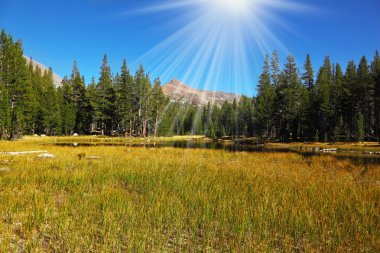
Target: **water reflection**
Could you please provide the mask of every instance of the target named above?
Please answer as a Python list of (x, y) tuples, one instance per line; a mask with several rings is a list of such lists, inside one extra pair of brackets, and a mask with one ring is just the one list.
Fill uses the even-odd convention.
[(70, 146), (74, 147), (87, 146), (116, 146), (133, 147), (156, 148), (162, 148), (169, 147), (185, 149), (205, 149), (222, 150), (230, 152), (269, 153), (296, 153), (308, 158), (315, 156), (332, 156), (341, 160), (350, 160), (353, 164), (358, 165), (380, 164), (380, 155), (374, 155), (355, 153), (337, 151), (337, 152), (324, 153), (307, 150), (302, 150), (294, 148), (277, 148), (267, 147), (263, 145), (258, 145), (235, 143), (192, 141), (172, 141), (170, 142), (166, 142), (154, 143), (156, 142), (135, 144), (131, 143), (54, 143), (54, 145), (61, 146)]

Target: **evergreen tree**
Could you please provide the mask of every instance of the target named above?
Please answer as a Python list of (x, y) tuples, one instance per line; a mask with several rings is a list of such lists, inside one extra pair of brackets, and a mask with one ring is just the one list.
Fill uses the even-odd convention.
[(2, 84), (0, 82), (0, 138), (8, 138), (9, 131), (10, 129), (11, 109), (9, 103), (9, 96), (7, 88)]
[(314, 74), (309, 54), (307, 54), (306, 60), (304, 66), (305, 71), (303, 75), (302, 76), (302, 80), (305, 87), (310, 91), (314, 88)]
[(36, 75), (40, 75), (41, 73), (38, 66), (35, 69), (31, 59), (28, 64), (28, 76), (27, 81), (28, 85), (26, 90), (27, 98), (25, 102), (24, 115), (24, 125), (23, 129), (25, 134), (35, 134), (36, 124), (38, 113), (40, 97), (40, 93), (38, 93), (40, 89), (41, 84), (40, 80), (41, 76), (36, 77)]
[(277, 88), (277, 95), (279, 99), (277, 104), (278, 108), (278, 114), (280, 118), (281, 125), (280, 126), (280, 135), (287, 140), (291, 137), (296, 140), (298, 136), (300, 128), (300, 121), (299, 116), (301, 109), (300, 97), (302, 93), (300, 80), (298, 76), (296, 64), (293, 55), (288, 55), (284, 70), (281, 74), (279, 84)]
[(373, 129), (373, 118), (374, 120), (373, 111), (374, 105), (373, 100), (374, 88), (373, 81), (367, 61), (365, 56), (363, 56), (358, 66), (357, 75), (357, 89), (355, 94), (359, 112), (362, 113), (364, 121), (364, 132), (366, 137), (372, 135)]
[(276, 96), (274, 88), (271, 84), (270, 75), (270, 70), (268, 56), (266, 56), (264, 63), (263, 71), (260, 77), (259, 81), (258, 90), (258, 94), (256, 99), (255, 110), (255, 121), (260, 132), (262, 137), (264, 133), (266, 137), (271, 137), (271, 131), (273, 123), (274, 107), (275, 100)]
[(355, 94), (357, 90), (357, 76), (355, 63), (352, 61), (350, 61), (347, 66), (343, 80), (343, 84), (342, 105), (344, 109), (342, 112), (344, 120), (346, 124), (346, 131), (345, 129), (346, 140), (349, 140), (353, 138), (353, 134), (357, 129), (356, 125), (356, 120), (358, 117), (359, 110), (358, 106), (357, 98)]
[(149, 114), (151, 111), (151, 107), (150, 102), (152, 94), (152, 89), (149, 75), (146, 75), (144, 69), (141, 64), (138, 70), (137, 70), (135, 75), (133, 88), (132, 90), (133, 98), (132, 102), (133, 108), (133, 113), (135, 133), (140, 136), (145, 137), (147, 136), (149, 116)]
[(314, 106), (319, 110), (317, 115), (318, 119), (318, 123), (317, 127), (319, 132), (322, 137), (326, 135), (331, 137), (332, 133), (331, 124), (333, 120), (334, 116), (334, 112), (332, 107), (332, 103), (330, 99), (330, 96), (332, 84), (332, 73), (330, 61), (328, 57), (326, 57), (324, 65), (319, 69), (316, 85)]
[(131, 76), (125, 59), (124, 58), (123, 64), (121, 68), (121, 74), (118, 80), (116, 88), (116, 104), (118, 119), (120, 126), (120, 130), (126, 135), (131, 134), (132, 122), (132, 101), (133, 103), (132, 97), (133, 77)]
[(0, 70), (0, 81), (7, 89), (10, 102), (11, 113), (9, 137), (12, 139), (17, 139), (22, 134), (24, 125), (24, 111), (30, 99), (28, 92), (27, 94), (28, 88), (28, 72), (25, 58), (24, 57), (22, 45), (21, 41), (14, 42), (12, 37), (10, 35), (6, 35), (3, 30), (0, 36)]
[(42, 100), (40, 106), (40, 112), (41, 124), (39, 127), (41, 133), (49, 135), (55, 135), (60, 134), (60, 129), (61, 124), (60, 119), (60, 115), (58, 107), (56, 91), (53, 81), (53, 73), (51, 69), (48, 70), (43, 73), (42, 96)]
[[(245, 96), (242, 96), (238, 104), (238, 120), (239, 124), (238, 124), (240, 128), (239, 131), (243, 136), (244, 137), (252, 136), (253, 132), (253, 117), (254, 119), (253, 112), (253, 104), (252, 99), (249, 98)], [(275, 94), (274, 92), (273, 90), (273, 94)]]
[(84, 77), (81, 76), (79, 71), (76, 61), (74, 63), (70, 81), (69, 82), (71, 86), (72, 93), (71, 96), (72, 96), (71, 100), (74, 106), (75, 114), (75, 121), (74, 132), (81, 134), (89, 133), (89, 126), (88, 128), (89, 119), (88, 110), (87, 112), (88, 106), (88, 101), (86, 95), (86, 90)]
[(152, 111), (153, 129), (153, 133), (155, 137), (157, 136), (158, 132), (158, 127), (160, 120), (160, 119), (165, 108), (165, 97), (162, 91), (161, 87), (161, 83), (159, 79), (157, 78), (154, 82), (154, 84), (152, 92), (152, 102), (151, 100), (152, 106)]
[(73, 98), (73, 90), (69, 80), (65, 77), (62, 82), (61, 86), (59, 87), (58, 94), (58, 101), (60, 101), (61, 123), (61, 130), (64, 135), (70, 135), (74, 133), (75, 126), (76, 122), (76, 111), (75, 104)]
[(92, 78), (90, 83), (87, 87), (86, 91), (86, 95), (88, 102), (88, 106), (87, 110), (89, 117), (89, 129), (91, 133), (96, 133), (98, 130), (96, 120), (95, 110), (97, 107), (97, 100), (98, 96), (97, 91), (97, 87), (94, 76)]
[(149, 74), (148, 74), (143, 78), (143, 82), (141, 84), (141, 92), (142, 96), (140, 98), (140, 109), (141, 115), (140, 113), (141, 119), (141, 133), (140, 135), (144, 138), (148, 136), (149, 127), (149, 123), (152, 110), (151, 99), (152, 101), (152, 87)]
[(377, 50), (371, 65), (371, 72), (373, 80), (374, 88), (374, 92), (373, 96), (374, 100), (374, 114), (375, 134), (379, 142), (380, 138), (380, 58), (379, 53)]
[(338, 62), (335, 66), (334, 75), (332, 85), (330, 89), (330, 103), (332, 111), (334, 111), (334, 117), (333, 119), (331, 128), (333, 128), (334, 134), (334, 139), (336, 142), (338, 135), (340, 139), (341, 134), (342, 136), (342, 131), (344, 127), (343, 113), (345, 109), (343, 106), (343, 97), (344, 93), (343, 84), (343, 73), (339, 63)]
[(359, 142), (363, 142), (365, 136), (364, 123), (364, 117), (362, 113), (360, 112), (359, 111), (357, 126), (357, 139)]
[(100, 126), (100, 130), (102, 135), (107, 134), (111, 134), (113, 126), (115, 115), (115, 93), (113, 85), (110, 67), (108, 65), (107, 57), (105, 54), (101, 68), (99, 81), (96, 87), (97, 101), (95, 107), (95, 119), (99, 126)]
[[(217, 123), (219, 124), (221, 128), (223, 128), (224, 135), (231, 136), (233, 135), (234, 128), (233, 126), (235, 125), (234, 118), (234, 114), (232, 104), (226, 101), (222, 105), (219, 119)], [(204, 112), (204, 113), (208, 114), (205, 112)], [(208, 107), (203, 107), (206, 108)]]
[(280, 68), (279, 57), (277, 51), (275, 50), (272, 55), (271, 64), (271, 75), (272, 85), (276, 87), (279, 83), (280, 77)]

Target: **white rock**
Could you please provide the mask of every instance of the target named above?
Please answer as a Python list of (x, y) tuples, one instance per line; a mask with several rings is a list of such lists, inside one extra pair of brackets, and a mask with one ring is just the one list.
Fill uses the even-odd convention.
[(75, 137), (80, 136), (76, 133), (74, 133), (73, 136)]
[(18, 155), (32, 154), (41, 153), (47, 153), (47, 151), (22, 151), (18, 152), (0, 152), (0, 154), (7, 155), (15, 156)]
[(43, 158), (54, 159), (57, 157), (55, 155), (47, 153), (46, 153), (36, 156), (39, 158)]
[(96, 160), (101, 159), (101, 157), (95, 156), (86, 156), (86, 159), (89, 160)]

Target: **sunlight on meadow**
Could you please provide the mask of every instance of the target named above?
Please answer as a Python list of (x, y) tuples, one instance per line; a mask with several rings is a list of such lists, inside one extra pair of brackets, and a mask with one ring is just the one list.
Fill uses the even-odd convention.
[[(106, 252), (172, 252), (195, 251), (218, 252), (223, 251), (246, 252), (255, 250), (261, 252), (323, 251), (328, 252), (375, 252), (380, 250), (379, 202), (380, 194), (380, 173), (377, 165), (355, 166), (348, 161), (323, 156), (307, 158), (297, 154), (229, 152), (214, 150), (161, 148), (157, 149), (122, 147), (61, 147), (39, 144), (35, 141), (25, 140), (14, 142), (0, 142), (0, 151), (45, 150), (55, 155), (56, 159), (41, 159), (35, 154), (14, 156), (0, 155), (0, 213), (2, 221), (0, 225), (0, 252), (81, 252), (85, 251)], [(86, 159), (94, 156), (101, 159)]]
[(0, 253), (11, 252), (213, 252), (380, 252), (380, 32), (374, 24), (380, 24), (380, 1), (282, 0), (164, 0), (30, 1), (0, 0)]

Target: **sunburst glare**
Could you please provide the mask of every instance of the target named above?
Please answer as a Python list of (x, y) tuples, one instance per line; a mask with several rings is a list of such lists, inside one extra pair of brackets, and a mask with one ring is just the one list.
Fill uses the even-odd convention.
[(249, 11), (250, 5), (255, 1), (245, 0), (209, 0), (205, 3), (209, 4), (211, 8), (214, 8), (221, 12), (225, 14), (240, 15), (244, 14), (248, 9)]
[[(154, 12), (175, 12), (179, 20), (171, 20), (172, 25), (178, 23), (183, 24), (179, 29), (143, 55), (132, 64), (136, 66), (142, 62), (152, 73), (160, 76), (163, 81), (168, 81), (175, 77), (196, 88), (214, 90), (223, 89), (227, 91), (240, 93), (250, 91), (248, 95), (252, 95), (256, 84), (254, 80), (257, 75), (256, 69), (260, 69), (264, 55), (275, 49), (288, 54), (287, 49), (276, 35), (274, 29), (292, 33), (291, 29), (281, 17), (281, 12), (295, 12), (312, 8), (305, 5), (288, 0), (174, 0), (161, 1), (155, 5), (143, 6), (133, 12), (137, 15), (142, 15)], [(165, 29), (164, 25), (157, 24), (158, 29)], [(184, 17), (188, 18), (183, 22)]]

